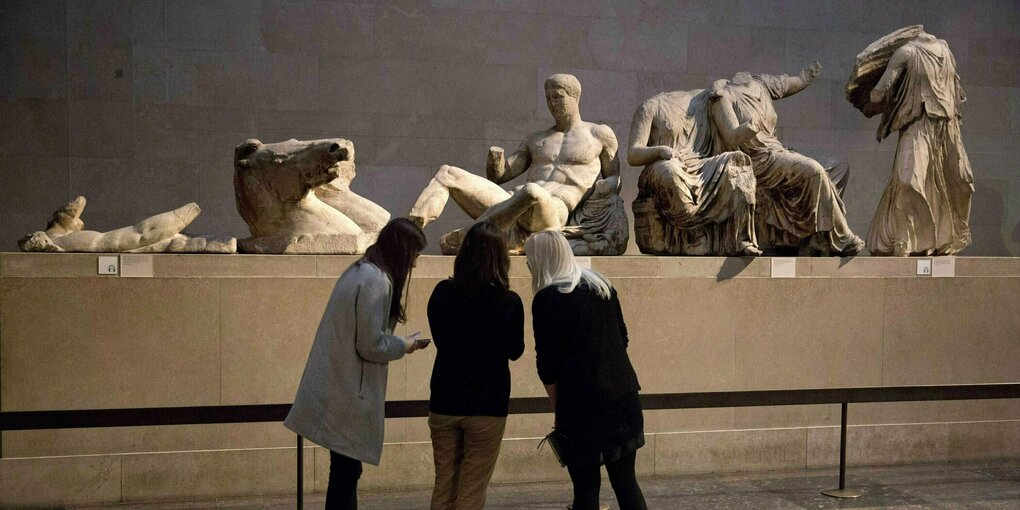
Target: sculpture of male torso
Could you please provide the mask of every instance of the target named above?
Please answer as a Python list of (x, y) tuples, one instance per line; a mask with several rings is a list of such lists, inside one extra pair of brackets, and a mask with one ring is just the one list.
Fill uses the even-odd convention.
[[(574, 210), (603, 173), (600, 155), (606, 147), (616, 143), (615, 136), (608, 126), (582, 122), (562, 132), (554, 128), (532, 133), (522, 145), (530, 161), (525, 174), (526, 182), (536, 184), (548, 192), (551, 197), (562, 203), (559, 228), (565, 226), (569, 213)], [(537, 230), (556, 226), (528, 222), (524, 227)], [(523, 184), (513, 189), (517, 191), (527, 186)]]
[[(408, 216), (422, 227), (439, 217), (450, 197), (474, 220), (491, 222), (506, 233), (511, 252), (521, 251), (525, 236), (546, 229), (563, 230), (572, 241), (576, 252), (588, 254), (621, 254), (626, 248), (627, 233), (626, 214), (605, 205), (616, 204), (620, 185), (616, 136), (608, 126), (582, 121), (579, 111), (580, 84), (574, 76), (559, 74), (550, 77), (545, 84), (547, 107), (557, 123), (552, 127), (529, 134), (515, 151), (504, 157), (503, 148), (491, 147), (486, 164), (486, 179), (451, 165), (443, 165), (420, 195)], [(455, 253), (459, 248), (460, 230), (445, 235), (441, 243), (444, 253)], [(527, 182), (507, 191), (498, 186), (524, 175)], [(598, 206), (584, 208), (583, 203), (593, 197)], [(596, 231), (598, 225), (607, 226), (613, 232)]]

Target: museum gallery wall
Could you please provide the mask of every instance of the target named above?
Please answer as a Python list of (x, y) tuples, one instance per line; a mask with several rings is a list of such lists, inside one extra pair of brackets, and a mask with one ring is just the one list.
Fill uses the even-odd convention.
[[(459, 231), (478, 218), (501, 222), (512, 242), (543, 228), (565, 229), (579, 254), (753, 255), (757, 254), (856, 255), (865, 244), (878, 255), (1011, 255), (1020, 252), (1017, 164), (1020, 87), (1016, 5), (1011, 2), (946, 2), (929, 9), (923, 3), (757, 2), (573, 3), (380, 2), (369, 4), (301, 2), (186, 4), (155, 2), (14, 2), (2, 21), (6, 55), (1, 107), (4, 112), (0, 236), (3, 250), (60, 251), (160, 251), (220, 253), (359, 253), (389, 217), (410, 215), (426, 226), (431, 252), (455, 253)], [(567, 75), (577, 84), (555, 85), (595, 145), (570, 139), (553, 151), (541, 150), (563, 132), (547, 79)], [(573, 157), (545, 180), (534, 177), (544, 162)], [(572, 190), (552, 189), (558, 171), (579, 183)]]

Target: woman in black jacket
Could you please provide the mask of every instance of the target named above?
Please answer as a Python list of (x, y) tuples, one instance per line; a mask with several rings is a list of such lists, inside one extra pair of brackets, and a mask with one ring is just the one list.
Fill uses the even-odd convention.
[(453, 277), (438, 284), (428, 302), (428, 317), (437, 352), (432, 374), (429, 423), (433, 447), (436, 473), (431, 509), (481, 510), (484, 505), (487, 486), (495, 465), (505, 428), (510, 390), (509, 360), (517, 360), (523, 354), (523, 305), (518, 295), (509, 290), (507, 249), (501, 231), (491, 223), (481, 222), (468, 229), (455, 261)]
[(621, 510), (642, 510), (647, 508), (635, 476), (636, 450), (644, 444), (642, 411), (638, 397), (639, 383), (627, 354), (628, 336), (616, 292), (605, 276), (578, 266), (568, 242), (560, 232), (542, 231), (531, 236), (524, 245), (535, 294), (532, 309), (538, 371), (555, 409), (556, 429), (564, 436), (562, 458), (567, 466), (574, 488), (573, 510), (595, 510), (599, 509), (600, 463), (604, 463)]

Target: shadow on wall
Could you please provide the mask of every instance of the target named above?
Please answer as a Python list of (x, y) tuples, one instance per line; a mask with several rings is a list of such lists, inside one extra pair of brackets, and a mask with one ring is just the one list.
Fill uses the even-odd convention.
[(720, 269), (716, 277), (716, 281), (728, 280), (737, 276), (754, 260), (754, 257), (727, 257)]
[(972, 208), (970, 221), (972, 244), (959, 255), (966, 256), (1003, 256), (1014, 255), (1016, 251), (1015, 245), (1012, 250), (1008, 244), (1020, 242), (1020, 224), (1013, 228), (1012, 233), (1008, 234), (1005, 227), (1006, 211), (1005, 197), (1001, 187), (1005, 184), (995, 179), (976, 179), (975, 184), (975, 191), (972, 203)]

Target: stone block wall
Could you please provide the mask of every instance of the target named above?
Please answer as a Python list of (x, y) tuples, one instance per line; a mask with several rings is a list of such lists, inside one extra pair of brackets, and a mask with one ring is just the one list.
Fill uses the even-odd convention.
[[(796, 279), (771, 279), (769, 258), (592, 257), (591, 267), (607, 275), (618, 289), (630, 336), (629, 354), (645, 393), (1014, 382), (1020, 379), (1020, 314), (1020, 258), (955, 258), (955, 278), (917, 277), (915, 260), (891, 258), (798, 258)], [(96, 254), (0, 254), (0, 411), (18, 411), (291, 403), (321, 314), (337, 276), (355, 260), (355, 256), (154, 255), (154, 278), (96, 276)], [(0, 507), (189, 499), (293, 493), (296, 488), (295, 436), (279, 423), (10, 431), (0, 434)], [(824, 405), (646, 411), (646, 446), (637, 457), (641, 476), (733, 471), (831, 467), (838, 463), (839, 405)], [(849, 411), (850, 465), (945, 462), (1020, 456), (1020, 400), (852, 404)], [(387, 419), (382, 466), (367, 469), (362, 486), (369, 488), (429, 487), (434, 477), (428, 428), (425, 418)], [(498, 483), (567, 479), (548, 450), (535, 448), (552, 424), (551, 414), (511, 415), (494, 479)], [(452, 273), (453, 257), (422, 256), (411, 278), (408, 318), (397, 334), (419, 330), (430, 337), (425, 307), (436, 284)], [(428, 399), (434, 347), (389, 364), (388, 400)], [(530, 318), (525, 323), (525, 354), (511, 365), (512, 397), (544, 396), (536, 371)], [(305, 491), (324, 490), (329, 466), (326, 451), (306, 443)], [(522, 257), (512, 257), (509, 278), (528, 310), (531, 304), (530, 279)]]
[[(642, 99), (664, 90), (700, 88), (740, 70), (794, 73), (815, 58), (825, 67), (819, 83), (777, 105), (783, 142), (807, 155), (830, 155), (850, 163), (854, 172), (845, 196), (852, 229), (865, 233), (888, 177), (896, 141), (874, 142), (877, 119), (865, 119), (843, 99), (842, 90), (856, 53), (885, 33), (907, 24), (924, 23), (928, 31), (950, 41), (968, 97), (963, 132), (976, 177), (972, 225), (975, 242), (965, 255), (1020, 255), (1020, 49), (1020, 2), (1013, 0), (875, 0), (846, 2), (834, 0), (512, 1), (407, 0), (354, 1), (228, 0), (8, 0), (0, 24), (0, 251), (15, 250), (18, 237), (42, 227), (52, 212), (77, 194), (90, 200), (84, 218), (89, 229), (109, 230), (194, 200), (204, 209), (191, 231), (246, 236), (246, 225), (236, 213), (232, 190), (232, 150), (252, 136), (268, 143), (289, 138), (346, 137), (356, 142), (360, 173), (353, 188), (398, 215), (405, 213), (439, 164), (449, 163), (481, 173), (487, 146), (515, 147), (524, 135), (551, 123), (542, 98), (542, 79), (555, 72), (574, 72), (584, 85), (580, 108), (585, 119), (610, 124), (625, 145), (632, 112)], [(440, 234), (465, 224), (467, 217), (453, 206), (427, 230), (435, 254)], [(627, 203), (635, 197), (638, 169), (623, 166)]]

